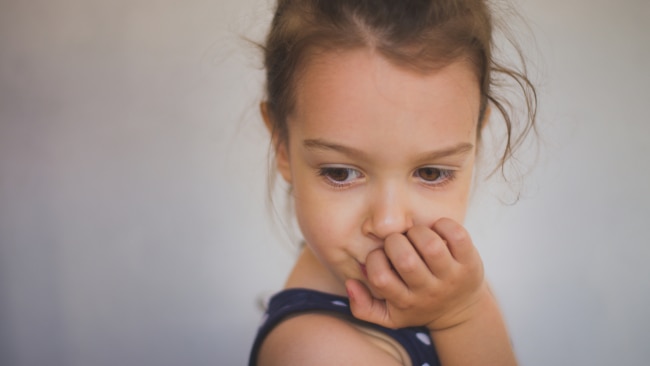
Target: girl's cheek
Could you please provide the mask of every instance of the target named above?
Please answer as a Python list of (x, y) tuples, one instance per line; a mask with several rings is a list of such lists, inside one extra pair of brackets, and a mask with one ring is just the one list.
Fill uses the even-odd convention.
[(436, 200), (422, 200), (422, 204), (419, 205), (414, 218), (414, 224), (430, 227), (437, 221), (442, 218), (448, 218), (462, 224), (465, 218), (467, 207), (467, 201), (463, 195), (456, 196), (450, 196), (445, 199), (439, 198)]

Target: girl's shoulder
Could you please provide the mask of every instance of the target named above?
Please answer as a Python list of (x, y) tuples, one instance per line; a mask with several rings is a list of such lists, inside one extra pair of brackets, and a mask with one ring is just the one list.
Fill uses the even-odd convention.
[(435, 353), (428, 337), (418, 328), (406, 328), (399, 330), (384, 328), (373, 324), (360, 322), (352, 316), (347, 298), (307, 289), (290, 289), (281, 292), (272, 297), (269, 303), (251, 353), (250, 365), (285, 365), (298, 364), (302, 365), (339, 364), (380, 365), (410, 365), (412, 360), (418, 364), (437, 365)]
[(291, 316), (280, 323), (270, 332), (261, 346), (258, 358), (258, 365), (341, 365), (345, 364), (356, 365), (405, 365), (399, 352), (388, 343), (382, 345), (348, 321), (334, 314), (314, 312), (309, 312)]

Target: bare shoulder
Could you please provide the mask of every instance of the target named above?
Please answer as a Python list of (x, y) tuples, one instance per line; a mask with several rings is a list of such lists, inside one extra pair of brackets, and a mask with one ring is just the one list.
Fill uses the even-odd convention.
[(318, 313), (309, 313), (292, 317), (279, 324), (266, 338), (261, 348), (258, 360), (258, 366), (293, 365), (306, 365), (310, 366), (327, 365), (399, 365), (403, 364), (395, 356), (383, 349), (366, 334), (350, 323), (343, 319), (330, 315)]

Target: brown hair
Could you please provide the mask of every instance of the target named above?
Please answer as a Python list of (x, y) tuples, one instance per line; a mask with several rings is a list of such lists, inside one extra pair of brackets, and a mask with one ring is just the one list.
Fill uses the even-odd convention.
[[(277, 144), (286, 143), (288, 136), (287, 116), (292, 112), (294, 105), (296, 80), (309, 62), (310, 57), (314, 57), (320, 52), (361, 48), (370, 48), (396, 65), (411, 69), (417, 72), (426, 73), (461, 59), (469, 60), (480, 82), (481, 99), (478, 124), (479, 137), (487, 106), (492, 104), (503, 117), (507, 134), (503, 152), (496, 169), (503, 166), (531, 129), (535, 129), (536, 101), (536, 92), (525, 71), (525, 64), (521, 71), (501, 65), (493, 56), (493, 19), (485, 0), (278, 0), (276, 11), (263, 49), (266, 76), (267, 111), (273, 122), (272, 133)], [(527, 110), (526, 119), (517, 136), (513, 136), (513, 119), (509, 102), (496, 95), (495, 89), (507, 79), (514, 81), (514, 85), (521, 91)], [(519, 48), (515, 44), (515, 49), (523, 61)]]

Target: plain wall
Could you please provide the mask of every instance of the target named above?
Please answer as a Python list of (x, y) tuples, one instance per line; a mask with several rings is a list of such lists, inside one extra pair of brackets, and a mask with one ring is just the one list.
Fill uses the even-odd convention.
[[(9, 366), (192, 365), (244, 365), (260, 317), (259, 298), (280, 288), (294, 256), (288, 233), (272, 220), (266, 201), (267, 135), (256, 112), (262, 92), (262, 74), (257, 50), (240, 36), (259, 39), (270, 19), (270, 2), (259, 0), (176, 1), (2, 0), (0, 7), (0, 364)], [(541, 153), (535, 170), (528, 175), (520, 202), (509, 208), (488, 193), (478, 194), (467, 224), (483, 256), (489, 279), (501, 302), (522, 365), (649, 365), (650, 353), (646, 337), (650, 324), (650, 246), (647, 238), (650, 215), (650, 126), (647, 109), (650, 102), (650, 3), (645, 0), (606, 1), (602, 0), (521, 0), (520, 7), (537, 39), (535, 77), (539, 82)]]

